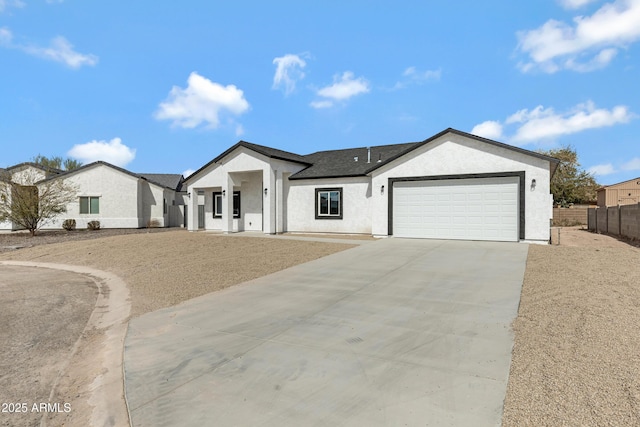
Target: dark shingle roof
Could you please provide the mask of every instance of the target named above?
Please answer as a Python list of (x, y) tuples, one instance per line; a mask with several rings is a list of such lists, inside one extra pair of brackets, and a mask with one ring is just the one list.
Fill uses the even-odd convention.
[(305, 179), (358, 176), (366, 175), (369, 171), (376, 168), (383, 163), (409, 150), (418, 143), (408, 143), (378, 146), (370, 147), (370, 161), (368, 164), (368, 151), (367, 147), (363, 147), (347, 149), (316, 152), (305, 156), (304, 157), (311, 166), (291, 176), (290, 179)]
[[(313, 165), (293, 175), (289, 179), (312, 179), (338, 177), (363, 176), (384, 165), (422, 146), (429, 144), (447, 133), (451, 133), (499, 147), (536, 157), (549, 161), (551, 176), (555, 173), (559, 160), (552, 157), (460, 131), (449, 128), (423, 141), (418, 142), (371, 147), (371, 163), (367, 163), (367, 147), (349, 149), (318, 152), (303, 157)], [(353, 160), (356, 155), (359, 161)]]
[[(449, 133), (472, 139), (502, 148), (540, 158), (550, 162), (551, 177), (555, 173), (559, 160), (545, 155), (488, 139), (454, 129), (449, 128), (423, 141), (379, 146), (353, 148), (315, 152), (307, 155), (300, 155), (244, 141), (240, 141), (190, 175), (187, 180), (192, 178), (212, 164), (216, 163), (239, 147), (244, 147), (269, 157), (298, 163), (308, 167), (292, 175), (288, 179), (310, 179), (364, 176), (384, 165), (420, 147), (428, 144)], [(370, 148), (370, 163), (367, 162)]]
[(97, 161), (84, 165), (79, 168), (69, 171), (61, 172), (60, 174), (52, 176), (42, 181), (46, 181), (75, 174), (89, 168), (100, 165), (103, 165), (119, 171), (135, 178), (140, 178), (148, 181), (156, 185), (177, 191), (181, 190), (183, 178), (182, 174), (139, 174), (131, 172), (127, 170), (104, 161)]
[(241, 141), (215, 159), (219, 159), (234, 149), (238, 146), (243, 146), (251, 149), (268, 157), (300, 163), (309, 164), (309, 162), (306, 158), (306, 156), (301, 156), (301, 155), (289, 152), (244, 141)]
[(139, 176), (147, 180), (163, 187), (169, 188), (173, 190), (180, 191), (182, 186), (182, 183), (184, 179), (181, 174), (158, 174), (138, 173)]

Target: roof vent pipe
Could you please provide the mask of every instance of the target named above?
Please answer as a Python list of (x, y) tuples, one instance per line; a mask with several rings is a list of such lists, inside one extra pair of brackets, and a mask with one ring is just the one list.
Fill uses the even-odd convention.
[(381, 157), (381, 153), (379, 153), (379, 157), (377, 162), (379, 163), (382, 162)]
[(367, 163), (370, 163), (371, 161), (371, 152), (370, 147), (367, 147)]

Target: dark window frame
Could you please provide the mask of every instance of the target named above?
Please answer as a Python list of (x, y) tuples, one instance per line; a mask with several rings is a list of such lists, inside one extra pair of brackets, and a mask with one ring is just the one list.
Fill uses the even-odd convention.
[[(233, 211), (234, 211), (233, 218), (241, 218), (241, 191), (233, 191), (234, 202)], [(213, 207), (213, 218), (222, 218), (222, 214), (216, 214), (216, 197), (219, 196), (222, 201), (222, 192), (213, 192), (212, 209)], [(237, 208), (236, 205), (236, 195), (237, 197)]]
[[(83, 215), (99, 215), (100, 213), (100, 197), (98, 196), (80, 196), (79, 199), (79, 213)], [(98, 207), (97, 212), (93, 212), (92, 209), (92, 202), (91, 204), (92, 199), (96, 199), (98, 204), (97, 209)], [(83, 212), (82, 201), (82, 199), (86, 199), (87, 203), (87, 207), (86, 212)]]
[[(343, 187), (334, 187), (330, 188), (315, 188), (315, 219), (319, 219), (324, 220), (324, 219), (343, 220)], [(328, 198), (329, 202), (328, 207), (329, 212), (325, 214), (321, 214), (320, 211), (321, 206), (320, 203), (320, 193), (329, 193)], [(338, 214), (330, 214), (331, 209), (330, 204), (331, 196), (330, 192), (338, 192)]]

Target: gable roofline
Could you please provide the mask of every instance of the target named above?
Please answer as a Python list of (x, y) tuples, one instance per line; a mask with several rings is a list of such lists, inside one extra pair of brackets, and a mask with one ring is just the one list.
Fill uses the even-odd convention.
[(608, 188), (624, 184), (635, 182), (640, 182), (640, 176), (638, 177), (612, 184), (607, 185), (603, 185), (598, 188), (597, 191), (603, 190)]
[(472, 139), (498, 147), (546, 160), (550, 162), (550, 167), (551, 177), (553, 176), (560, 162), (560, 160), (556, 158), (532, 151), (513, 146), (493, 140), (465, 132), (452, 128), (448, 128), (431, 137), (410, 147), (406, 150), (391, 157), (385, 161), (378, 163), (374, 166), (366, 171), (367, 174), (397, 159), (418, 148), (428, 144), (449, 133)]
[(217, 163), (238, 148), (243, 147), (263, 155), (267, 157), (301, 164), (309, 166), (312, 165), (303, 156), (282, 150), (256, 144), (241, 140), (207, 163), (185, 178), (185, 182), (190, 180), (211, 165)]
[(46, 178), (38, 182), (43, 182), (61, 178), (65, 178), (88, 169), (94, 167), (102, 165), (108, 167), (137, 179), (141, 179), (148, 182), (161, 188), (170, 188), (146, 178), (140, 175), (129, 171), (123, 168), (104, 161), (99, 160), (82, 166), (76, 169), (69, 171), (64, 171), (57, 175)]
[(23, 162), (8, 167), (4, 170), (8, 171), (22, 167), (29, 166), (39, 169), (47, 173), (61, 174), (65, 171), (59, 169), (45, 166), (32, 162)]

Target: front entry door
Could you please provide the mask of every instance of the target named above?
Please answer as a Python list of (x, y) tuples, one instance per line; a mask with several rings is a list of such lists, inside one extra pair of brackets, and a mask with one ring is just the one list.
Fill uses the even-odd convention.
[(205, 222), (204, 205), (198, 205), (198, 228), (200, 229), (204, 229), (205, 227)]

